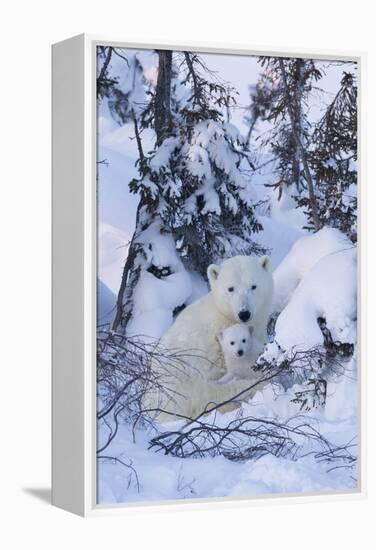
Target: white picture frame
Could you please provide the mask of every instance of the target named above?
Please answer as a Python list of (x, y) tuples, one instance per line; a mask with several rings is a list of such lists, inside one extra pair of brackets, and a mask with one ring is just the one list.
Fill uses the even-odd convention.
[(185, 44), (138, 44), (81, 34), (52, 46), (52, 167), (53, 250), (52, 271), (53, 275), (52, 384), (52, 501), (54, 505), (82, 516), (94, 516), (143, 507), (169, 506), (179, 510), (185, 507), (204, 507), (265, 504), (272, 498), (274, 502), (292, 502), (362, 498), (366, 495), (365, 436), (365, 369), (363, 320), (365, 316), (365, 306), (363, 294), (365, 275), (361, 269), (362, 254), (359, 263), (359, 335), (361, 355), (361, 365), (358, 388), (360, 401), (359, 428), (361, 455), (359, 462), (359, 484), (356, 490), (311, 495), (307, 494), (269, 495), (264, 497), (192, 499), (188, 501), (168, 501), (140, 504), (136, 503), (100, 506), (96, 503), (96, 376), (96, 97), (96, 46), (108, 44), (132, 48), (154, 48), (243, 55), (308, 56), (312, 58), (354, 60), (358, 62), (360, 77), (359, 122), (360, 192), (360, 250), (363, 250), (364, 155), (362, 143), (365, 125), (363, 109), (365, 54), (321, 51), (277, 51), (247, 46), (241, 49), (225, 45)]

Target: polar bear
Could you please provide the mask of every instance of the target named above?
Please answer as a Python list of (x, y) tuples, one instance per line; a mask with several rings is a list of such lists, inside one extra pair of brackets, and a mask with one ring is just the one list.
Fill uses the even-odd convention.
[(253, 338), (252, 338), (254, 327), (238, 323), (220, 331), (217, 336), (223, 355), (226, 374), (217, 381), (222, 384), (237, 378), (250, 380), (252, 379), (256, 380), (258, 378), (252, 368), (252, 366), (257, 359), (254, 348)]
[[(144, 408), (150, 411), (158, 409), (157, 417), (161, 420), (174, 420), (174, 414), (193, 418), (202, 412), (209, 403), (221, 403), (231, 398), (249, 387), (249, 380), (234, 380), (222, 385), (217, 382), (226, 372), (223, 354), (217, 336), (219, 332), (236, 323), (240, 323), (253, 328), (253, 361), (257, 359), (267, 341), (267, 324), (271, 309), (273, 294), (273, 283), (271, 263), (269, 256), (236, 256), (223, 261), (221, 265), (212, 264), (206, 269), (211, 290), (208, 294), (183, 310), (161, 339), (160, 344), (161, 348), (179, 358), (180, 367), (175, 367), (173, 360), (164, 365), (160, 363), (151, 365), (158, 377), (159, 384), (165, 388), (166, 392), (149, 392), (144, 402)], [(251, 396), (244, 393), (242, 398)]]

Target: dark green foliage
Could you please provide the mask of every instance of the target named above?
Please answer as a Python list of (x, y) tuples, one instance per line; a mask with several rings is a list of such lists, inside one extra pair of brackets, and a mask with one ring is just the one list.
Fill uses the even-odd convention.
[[(132, 57), (130, 62), (119, 49), (112, 47), (99, 47), (97, 53), (97, 65), (98, 69), (97, 80), (97, 96), (100, 101), (105, 97), (108, 99), (108, 106), (114, 119), (121, 125), (126, 123), (132, 120), (135, 107), (135, 92), (137, 95), (137, 89), (144, 85), (143, 70), (136, 56)], [(124, 85), (120, 85), (120, 77), (111, 75), (111, 62), (116, 57), (121, 58), (125, 64), (129, 74), (128, 82)]]
[[(333, 101), (328, 107), (312, 136), (312, 144), (309, 157), (316, 183), (316, 192), (319, 209), (319, 214), (322, 225), (327, 225), (340, 229), (355, 243), (357, 239), (357, 164), (357, 86), (355, 74), (344, 71), (340, 89)], [(306, 206), (305, 196), (297, 199), (299, 205)]]
[[(344, 72), (339, 90), (334, 99), (326, 108), (322, 119), (316, 124), (309, 123), (308, 117), (309, 107), (322, 96), (322, 91), (315, 85), (325, 74), (314, 60), (294, 58), (282, 60), (286, 79), (284, 84), (280, 58), (261, 57), (259, 61), (264, 70), (256, 86), (251, 92), (252, 103), (249, 108), (249, 115), (246, 120), (250, 126), (249, 137), (258, 119), (272, 123), (272, 128), (261, 140), (262, 144), (267, 147), (275, 161), (275, 181), (269, 185), (278, 190), (279, 199), (284, 189), (289, 188), (298, 206), (304, 209), (307, 219), (307, 229), (314, 230), (324, 226), (335, 227), (344, 232), (354, 243), (357, 239), (357, 199), (356, 195), (357, 175), (357, 86), (355, 72)], [(312, 180), (311, 193), (308, 185), (307, 169)], [(303, 169), (303, 154), (307, 162), (306, 169)]]
[[(147, 199), (147, 212), (152, 220), (157, 214), (162, 221), (164, 229), (172, 233), (179, 254), (193, 270), (205, 275), (207, 266), (213, 261), (235, 254), (263, 253), (263, 249), (254, 242), (253, 235), (262, 229), (254, 214), (254, 199), (250, 182), (243, 177), (241, 170), (241, 162), (250, 162), (249, 153), (245, 148), (243, 139), (235, 128), (224, 121), (224, 110), (236, 101), (232, 92), (220, 82), (211, 82), (208, 77), (209, 72), (198, 55), (185, 53), (182, 62), (185, 66), (185, 77), (181, 80), (171, 80), (171, 115), (170, 134), (147, 155), (140, 169), (140, 178), (130, 181), (130, 188), (133, 192), (143, 194)], [(146, 127), (155, 125), (156, 92), (150, 91), (151, 100), (141, 117), (141, 126)], [(175, 93), (178, 85), (189, 91), (188, 96), (184, 101), (177, 101)]]
[[(322, 73), (316, 66), (313, 60), (297, 58), (289, 58), (283, 59), (286, 75), (287, 90), (284, 89), (280, 67), (280, 58), (263, 57), (259, 59), (264, 71), (256, 88), (256, 93), (253, 98), (253, 111), (259, 117), (272, 123), (273, 127), (266, 139), (272, 153), (276, 160), (276, 181), (271, 185), (279, 190), (279, 197), (284, 188), (294, 184), (298, 193), (306, 184), (304, 174), (301, 168), (301, 157), (294, 133), (297, 135), (302, 145), (306, 146), (309, 135), (310, 129), (306, 114), (309, 96), (316, 82), (322, 78)], [(289, 115), (289, 106), (291, 109), (293, 121)]]
[[(112, 116), (121, 124), (132, 123), (139, 154), (136, 163), (140, 175), (129, 183), (130, 190), (140, 196), (135, 233), (130, 246), (118, 298), (114, 329), (121, 325), (124, 329), (132, 314), (134, 289), (145, 271), (160, 279), (173, 275), (176, 263), (183, 259), (185, 267), (206, 277), (206, 271), (209, 264), (237, 254), (261, 254), (266, 251), (254, 241), (255, 234), (262, 229), (254, 210), (256, 200), (253, 186), (243, 167), (252, 167), (251, 154), (237, 128), (229, 122), (232, 107), (236, 102), (236, 92), (209, 70), (197, 54), (185, 52), (158, 51), (158, 74), (156, 83), (147, 82), (143, 75), (143, 69), (136, 53), (126, 57), (114, 48), (99, 48), (98, 97), (107, 97)], [(166, 260), (166, 265), (154, 265), (151, 239), (155, 239), (156, 233), (171, 236), (175, 244), (176, 256)], [(143, 151), (142, 132), (151, 128), (155, 133), (155, 145), (151, 151)], [(122, 78), (112, 78), (111, 61), (116, 54), (124, 59)]]

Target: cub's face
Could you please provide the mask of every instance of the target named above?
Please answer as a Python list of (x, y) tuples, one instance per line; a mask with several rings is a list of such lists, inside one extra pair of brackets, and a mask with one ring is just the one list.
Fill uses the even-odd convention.
[(224, 354), (227, 358), (236, 359), (246, 359), (249, 357), (252, 350), (252, 338), (253, 328), (244, 324), (235, 324), (219, 332), (218, 336), (218, 340), (222, 348)]
[(268, 256), (259, 257), (241, 256), (236, 256), (226, 260), (219, 266), (215, 264), (210, 265), (208, 269), (208, 277), (215, 301), (217, 307), (222, 314), (236, 322), (241, 323), (252, 324), (257, 317), (258, 312), (263, 306), (266, 299), (270, 297), (273, 287), (270, 259)]

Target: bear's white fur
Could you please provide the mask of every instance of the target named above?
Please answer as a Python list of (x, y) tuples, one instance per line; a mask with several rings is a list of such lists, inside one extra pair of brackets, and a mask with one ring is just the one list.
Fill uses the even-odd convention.
[(217, 383), (226, 383), (236, 378), (251, 380), (257, 380), (256, 374), (251, 367), (257, 359), (255, 352), (255, 343), (253, 337), (254, 330), (252, 326), (237, 323), (222, 330), (217, 335), (223, 354), (226, 373)]
[[(223, 355), (217, 336), (219, 332), (236, 323), (240, 322), (247, 326), (253, 327), (253, 362), (257, 359), (267, 341), (266, 327), (270, 313), (273, 294), (273, 283), (270, 257), (236, 256), (223, 261), (221, 265), (211, 264), (207, 270), (211, 291), (205, 296), (182, 311), (162, 338), (160, 344), (164, 349), (178, 353), (185, 364), (185, 368), (175, 368), (170, 361), (163, 368), (160, 364), (151, 366), (159, 377), (159, 381), (173, 396), (170, 400), (164, 392), (149, 393), (144, 403), (145, 409), (163, 409), (177, 415), (193, 417), (201, 413), (209, 403), (219, 403), (229, 399), (249, 387), (249, 380), (232, 380), (224, 385), (217, 382), (226, 372)], [(157, 418), (165, 420), (174, 420), (172, 414), (159, 413)], [(241, 398), (249, 397), (249, 394), (243, 394)]]

